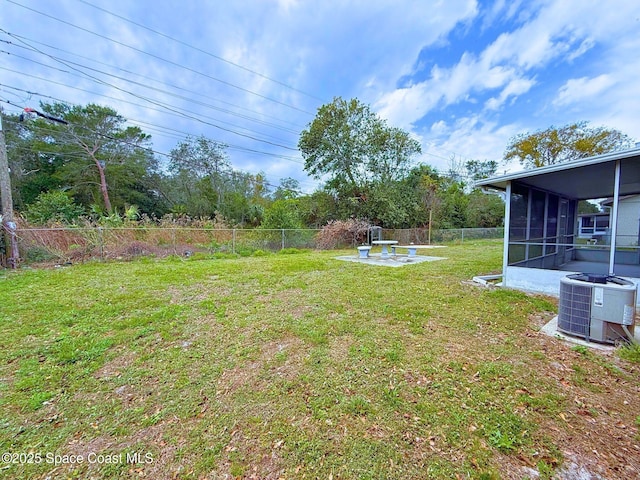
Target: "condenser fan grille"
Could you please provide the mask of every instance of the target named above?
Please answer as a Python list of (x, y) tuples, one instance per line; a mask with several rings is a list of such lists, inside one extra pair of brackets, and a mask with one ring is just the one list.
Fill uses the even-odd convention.
[(569, 333), (587, 338), (589, 334), (591, 307), (591, 287), (567, 284), (561, 282), (560, 287), (560, 291), (558, 321), (558, 328)]

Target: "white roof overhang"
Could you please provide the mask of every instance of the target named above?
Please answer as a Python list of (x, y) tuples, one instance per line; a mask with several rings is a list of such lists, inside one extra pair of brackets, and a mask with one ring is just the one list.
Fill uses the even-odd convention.
[(630, 150), (620, 151), (583, 159), (557, 164), (490, 178), (475, 183), (476, 187), (485, 187), (505, 190), (508, 183), (513, 181), (542, 190), (552, 192), (568, 198), (581, 200), (611, 197), (614, 192), (616, 161), (620, 160), (621, 164), (620, 190), (619, 195), (640, 194), (640, 147)]

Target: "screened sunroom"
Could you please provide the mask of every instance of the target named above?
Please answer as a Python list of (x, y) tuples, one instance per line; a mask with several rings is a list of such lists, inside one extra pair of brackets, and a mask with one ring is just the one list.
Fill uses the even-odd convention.
[[(640, 148), (628, 150), (491, 178), (478, 182), (477, 186), (505, 191), (505, 231), (503, 261), (503, 286), (557, 295), (561, 278), (570, 273), (594, 273), (621, 276), (640, 284), (640, 249), (638, 243), (638, 226), (640, 222), (640, 202), (631, 202), (621, 209), (621, 202), (640, 193)], [(578, 213), (579, 201), (601, 201), (608, 200), (606, 210), (596, 216), (599, 229), (586, 239)]]

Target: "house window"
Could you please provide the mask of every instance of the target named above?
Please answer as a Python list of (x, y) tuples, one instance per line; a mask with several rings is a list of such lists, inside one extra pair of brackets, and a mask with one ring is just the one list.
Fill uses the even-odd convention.
[(596, 217), (595, 222), (595, 234), (606, 234), (608, 229), (609, 229), (609, 217), (608, 215), (606, 216), (600, 216)]
[(591, 238), (595, 235), (604, 235), (608, 232), (610, 220), (608, 215), (596, 214), (598, 215), (585, 215), (580, 217), (580, 225), (579, 236), (583, 238)]
[(582, 216), (580, 219), (580, 227), (579, 236), (588, 238), (592, 236), (594, 232), (595, 220), (594, 216)]

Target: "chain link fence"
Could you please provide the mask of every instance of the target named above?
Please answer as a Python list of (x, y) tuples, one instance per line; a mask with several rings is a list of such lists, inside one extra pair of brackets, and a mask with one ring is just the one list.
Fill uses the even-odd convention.
[(22, 261), (27, 263), (50, 262), (74, 262), (92, 259), (129, 259), (141, 256), (163, 257), (175, 255), (188, 257), (197, 254), (231, 254), (250, 255), (260, 251), (277, 251), (289, 248), (315, 248), (318, 230), (262, 230), (187, 228), (156, 228), (150, 227), (116, 228), (96, 227), (98, 228), (36, 228), (18, 229), (17, 233)]
[[(106, 260), (113, 259), (130, 259), (143, 256), (155, 257), (178, 256), (188, 257), (199, 254), (210, 255), (235, 254), (245, 256), (268, 251), (273, 252), (289, 249), (318, 249), (318, 237), (321, 230), (307, 229), (232, 229), (173, 227), (136, 227), (114, 227), (18, 228), (17, 233), (22, 262), (29, 264), (49, 262), (54, 263), (79, 262), (94, 259)], [(503, 228), (487, 229), (469, 229), (435, 230), (422, 229), (382, 230), (382, 238), (396, 240), (401, 244), (417, 244), (462, 242), (473, 239), (502, 238)], [(336, 248), (348, 248), (354, 246), (344, 244)]]
[(496, 228), (472, 228), (450, 229), (435, 229), (431, 230), (422, 228), (410, 229), (383, 229), (383, 239), (396, 240), (401, 244), (434, 244), (460, 242), (468, 241), (478, 239), (499, 239), (504, 237), (504, 228), (498, 227)]

